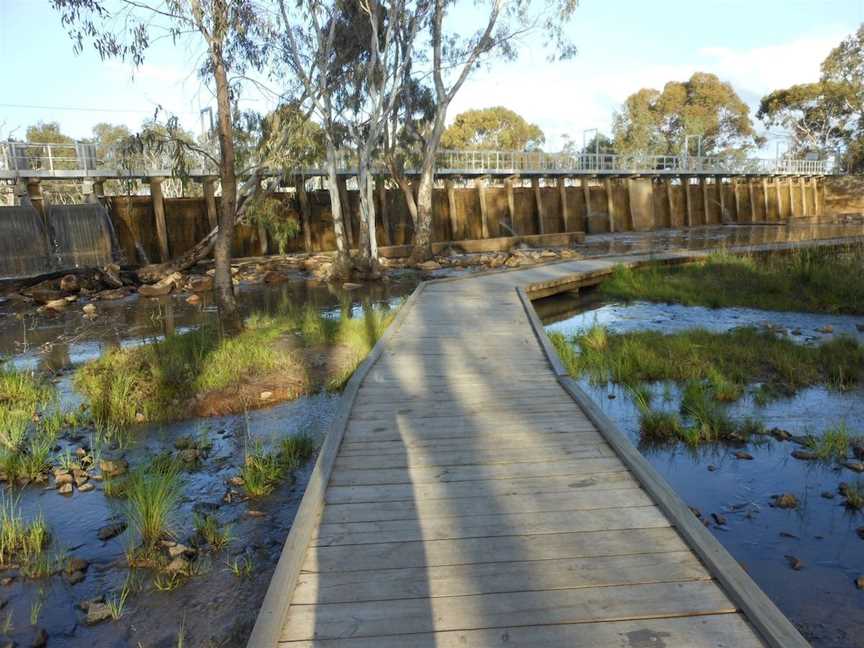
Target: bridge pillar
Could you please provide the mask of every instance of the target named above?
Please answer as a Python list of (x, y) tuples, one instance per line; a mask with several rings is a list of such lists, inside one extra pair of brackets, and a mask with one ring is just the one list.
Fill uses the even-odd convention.
[(557, 185), (559, 193), (560, 205), (563, 231), (568, 233), (571, 229), (569, 214), (565, 178), (559, 177), (557, 180)]
[(793, 185), (791, 177), (786, 179), (788, 197), (789, 199), (789, 220), (797, 216), (794, 204)]
[(705, 226), (712, 222), (711, 213), (709, 194), (707, 184), (707, 176), (700, 176), (700, 186), (702, 198), (704, 215), (703, 217)]
[(608, 218), (609, 220), (609, 233), (615, 233), (615, 218), (614, 199), (611, 179), (607, 177), (604, 180), (604, 185), (606, 197)]
[(508, 225), (511, 235), (515, 235), (516, 233), (514, 229), (515, 219), (515, 201), (513, 187), (513, 177), (509, 177), (504, 180), (504, 184), (506, 192), (508, 209), (508, 218), (509, 220)]
[(809, 214), (806, 179), (802, 176), (803, 177), (799, 177), (799, 183), (801, 195), (802, 215), (803, 217), (807, 217)]
[(535, 176), (531, 178), (531, 184), (536, 206), (537, 234), (545, 234), (545, 227), (544, 223), (545, 219), (545, 212), (542, 200), (542, 195), (539, 183), (539, 178)]
[(768, 186), (767, 179), (763, 176), (761, 181), (763, 194), (763, 198), (764, 218), (765, 221), (771, 221), (769, 198)]
[(814, 178), (814, 200), (816, 212), (816, 216), (820, 218), (824, 215), (824, 193), (825, 189), (824, 184), (824, 178)]
[(775, 190), (777, 206), (777, 219), (782, 221), (784, 219), (784, 215), (782, 207), (783, 206), (782, 199), (782, 195), (780, 179), (777, 175), (773, 178), (773, 182)]
[(389, 211), (387, 203), (387, 193), (386, 182), (384, 176), (376, 176), (375, 181), (375, 185), (377, 197), (378, 209), (382, 230), (384, 235), (382, 245), (392, 245), (392, 236), (390, 224)]
[(451, 238), (451, 240), (455, 241), (459, 239), (458, 224), (456, 209), (455, 191), (453, 181), (448, 178), (445, 182), (445, 188), (447, 196)]
[(753, 178), (749, 177), (747, 179), (747, 198), (750, 202), (750, 222), (755, 224), (756, 220), (756, 193), (753, 186)]
[(26, 180), (26, 195), (33, 207), (44, 217), (45, 213), (45, 203), (41, 185), (41, 181), (37, 178), (30, 178)]
[(488, 215), (486, 199), (486, 182), (484, 178), (475, 178), (475, 186), (477, 190), (481, 221), (481, 235), (483, 239), (489, 238), (488, 221)]
[(665, 188), (665, 193), (666, 197), (668, 218), (667, 223), (670, 228), (674, 226), (675, 221), (674, 214), (674, 208), (673, 191), (670, 177), (662, 177), (661, 180)]
[(584, 176), (580, 178), (580, 183), (582, 191), (584, 204), (585, 206), (584, 215), (579, 230), (587, 232), (591, 217), (591, 208), (590, 187), (587, 178)]
[(685, 223), (687, 227), (691, 227), (694, 225), (693, 220), (693, 213), (690, 193), (689, 180), (690, 180), (689, 176), (680, 176), (680, 179), (683, 191), (685, 203)]
[(714, 180), (719, 208), (720, 212), (719, 217), (719, 222), (726, 225), (729, 221), (726, 211), (725, 204), (725, 195), (723, 187), (723, 181), (722, 176), (714, 176)]
[(160, 253), (160, 261), (165, 262), (170, 261), (170, 257), (167, 232), (162, 185), (163, 178), (159, 177), (154, 177), (150, 179), (150, 193)]
[(732, 184), (734, 201), (735, 209), (735, 222), (740, 224), (741, 220), (741, 212), (740, 193), (739, 182), (740, 178), (732, 177), (731, 180)]

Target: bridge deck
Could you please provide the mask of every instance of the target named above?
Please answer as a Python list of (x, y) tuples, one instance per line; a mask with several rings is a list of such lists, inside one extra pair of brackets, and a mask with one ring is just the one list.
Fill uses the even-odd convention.
[(306, 551), (281, 634), (279, 646), (364, 648), (530, 646), (599, 646), (736, 647), (775, 645), (760, 635), (690, 545), (605, 436), (567, 392), (550, 366), (515, 287), (559, 280), (574, 273), (612, 267), (613, 259), (559, 264), (456, 281), (428, 284), (406, 312), (359, 388), (324, 496), (325, 505)]

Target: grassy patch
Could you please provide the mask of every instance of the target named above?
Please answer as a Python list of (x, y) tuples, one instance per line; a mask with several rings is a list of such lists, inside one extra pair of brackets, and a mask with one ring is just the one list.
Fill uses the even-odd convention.
[(287, 437), (281, 441), (277, 452), (266, 452), (260, 444), (250, 444), (247, 448), (243, 466), (240, 473), (245, 489), (251, 497), (260, 497), (271, 493), (278, 484), (292, 471), (302, 466), (314, 453), (317, 449), (317, 443), (314, 438), (304, 433), (296, 436)]
[(377, 341), (392, 318), (392, 313), (376, 310), (367, 311), (364, 317), (339, 319), (326, 317), (313, 307), (289, 309), (282, 314), (273, 316), (256, 315), (249, 318), (243, 331), (232, 337), (224, 337), (217, 329), (207, 328), (170, 336), (159, 342), (126, 349), (115, 349), (78, 370), (75, 377), (75, 386), (89, 401), (94, 419), (97, 423), (127, 426), (139, 421), (163, 421), (184, 417), (192, 397), (240, 386), (251, 379), (279, 372), (306, 371), (298, 348), (341, 345), (349, 348), (356, 359), (349, 367), (340, 367), (332, 379), (334, 388), (341, 387), (362, 359)]
[(173, 518), (180, 495), (180, 484), (179, 469), (176, 463), (169, 458), (160, 457), (155, 458), (151, 463), (132, 471), (126, 481), (124, 490), (127, 498), (127, 513), (130, 523), (140, 538), (145, 548), (152, 548), (162, 538), (171, 534)]
[(819, 436), (808, 436), (805, 445), (808, 449), (815, 453), (819, 459), (823, 461), (842, 460), (846, 458), (848, 453), (851, 437), (845, 422), (826, 430)]
[(218, 519), (214, 515), (210, 514), (202, 516), (196, 514), (194, 518), (194, 524), (196, 531), (205, 542), (217, 551), (221, 550), (230, 544), (232, 537), (230, 526), (224, 526), (220, 524)]
[(854, 244), (843, 247), (802, 248), (791, 253), (767, 255), (735, 255), (718, 251), (700, 262), (678, 266), (657, 265), (636, 269), (617, 267), (611, 278), (601, 284), (600, 290), (607, 297), (626, 300), (642, 300), (718, 308), (723, 307), (747, 307), (771, 310), (858, 314), (864, 312), (864, 283), (860, 279), (864, 264), (864, 244)]
[(17, 499), (2, 495), (0, 499), (0, 566), (20, 565), (22, 573), (40, 575), (42, 571), (40, 564), (47, 561), (45, 551), (50, 539), (50, 534), (47, 524), (41, 515), (30, 521), (25, 521), (21, 514)]
[[(847, 389), (864, 378), (864, 348), (850, 338), (837, 338), (816, 346), (798, 345), (773, 333), (752, 328), (741, 328), (723, 333), (716, 333), (698, 329), (667, 335), (652, 331), (616, 334), (594, 327), (568, 341), (564, 336), (553, 334), (552, 340), (571, 376), (586, 377), (598, 385), (609, 381), (625, 384), (670, 380), (682, 383), (697, 381), (709, 384), (716, 399), (726, 401), (736, 400), (749, 384), (760, 383), (780, 393), (792, 393), (806, 386), (823, 383), (838, 389)], [(578, 353), (569, 346), (571, 342), (579, 349)], [(602, 347), (597, 346), (602, 338)]]

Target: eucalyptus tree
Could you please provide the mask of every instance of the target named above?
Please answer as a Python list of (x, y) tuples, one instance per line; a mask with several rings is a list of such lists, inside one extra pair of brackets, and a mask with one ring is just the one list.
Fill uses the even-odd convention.
[(89, 42), (103, 59), (114, 58), (129, 60), (137, 67), (142, 64), (152, 43), (159, 38), (168, 37), (176, 41), (188, 36), (200, 38), (207, 50), (199, 69), (200, 78), (214, 84), (217, 108), (218, 164), (222, 195), (214, 246), (215, 269), (214, 291), (221, 318), (227, 329), (238, 329), (241, 325), (234, 294), (230, 267), (232, 243), (239, 206), (232, 98), (239, 92), (239, 79), (250, 69), (261, 69), (266, 61), (270, 32), (267, 17), (271, 14), (257, 0), (51, 0), (51, 5), (58, 11), (78, 53)]
[[(472, 72), (494, 58), (514, 59), (518, 53), (516, 39), (529, 32), (543, 32), (551, 59), (567, 58), (576, 53), (568, 38), (566, 28), (578, 5), (578, 0), (482, 0), (472, 7), (472, 11), (458, 13), (459, 3), (455, 0), (433, 0), (427, 27), (428, 45), (426, 54), (431, 61), (431, 69), (426, 70), (431, 79), (433, 103), (431, 118), (423, 135), (423, 149), (417, 193), (417, 212), (414, 224), (415, 233), (413, 255), (415, 261), (431, 257), (432, 201), (435, 161), (445, 129), (449, 106)], [(483, 16), (473, 30), (465, 20), (476, 14)]]

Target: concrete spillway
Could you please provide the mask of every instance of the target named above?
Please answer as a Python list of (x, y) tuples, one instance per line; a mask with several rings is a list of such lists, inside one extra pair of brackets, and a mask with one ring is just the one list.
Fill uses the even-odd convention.
[(55, 205), (47, 206), (44, 218), (33, 206), (0, 207), (0, 279), (26, 277), (46, 272), (85, 267), (103, 266), (112, 262), (116, 244), (114, 240), (113, 227), (106, 209), (100, 204), (85, 204), (81, 205)]

